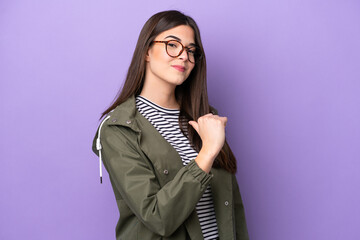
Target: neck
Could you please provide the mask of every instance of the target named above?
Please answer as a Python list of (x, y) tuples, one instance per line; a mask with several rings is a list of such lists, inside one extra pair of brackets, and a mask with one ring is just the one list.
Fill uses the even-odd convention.
[(172, 109), (178, 109), (181, 107), (180, 106), (176, 101), (175, 94), (174, 92), (170, 94), (168, 93), (159, 91), (155, 92), (149, 92), (143, 89), (140, 94), (140, 96), (142, 96), (160, 106), (165, 108)]
[(180, 109), (180, 105), (176, 100), (175, 95), (175, 91), (176, 85), (171, 84), (162, 80), (160, 80), (156, 78), (149, 78), (145, 77), (144, 84), (141, 92), (140, 95), (160, 106), (171, 109)]

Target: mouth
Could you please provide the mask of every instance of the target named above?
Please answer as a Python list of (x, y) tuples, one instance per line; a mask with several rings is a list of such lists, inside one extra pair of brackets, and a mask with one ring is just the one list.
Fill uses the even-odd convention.
[(173, 65), (171, 66), (181, 72), (184, 72), (185, 71), (185, 67), (180, 65)]

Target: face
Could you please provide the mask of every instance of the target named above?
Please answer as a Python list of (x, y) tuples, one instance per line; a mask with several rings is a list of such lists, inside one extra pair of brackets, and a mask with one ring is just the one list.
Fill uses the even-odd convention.
[[(161, 81), (164, 81), (172, 85), (179, 85), (183, 83), (188, 77), (196, 64), (189, 62), (187, 53), (185, 48), (179, 57), (172, 57), (167, 54), (166, 49), (166, 43), (153, 43), (149, 49), (146, 58), (146, 74), (151, 76), (151, 78), (156, 78)], [(195, 44), (194, 33), (193, 29), (189, 26), (185, 25), (181, 25), (165, 31), (159, 34), (154, 40), (156, 41), (179, 40), (185, 47), (190, 46), (190, 44)]]

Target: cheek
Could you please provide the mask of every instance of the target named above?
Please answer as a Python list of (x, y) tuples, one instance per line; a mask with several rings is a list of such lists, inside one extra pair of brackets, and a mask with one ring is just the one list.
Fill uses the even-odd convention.
[(155, 51), (155, 48), (152, 55), (153, 55), (152, 57), (154, 61), (159, 61), (159, 63), (162, 63), (170, 61), (172, 58), (167, 54), (165, 49), (159, 48), (158, 47)]
[(158, 75), (164, 76), (165, 72), (169, 71), (170, 63), (172, 59), (170, 56), (168, 56), (164, 49), (160, 49), (160, 51), (153, 51), (151, 54), (149, 65), (153, 72), (154, 72)]

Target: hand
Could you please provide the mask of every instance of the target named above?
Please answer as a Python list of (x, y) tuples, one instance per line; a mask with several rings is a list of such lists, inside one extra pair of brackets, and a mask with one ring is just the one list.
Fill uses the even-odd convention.
[(200, 137), (202, 141), (202, 148), (206, 153), (215, 158), (223, 147), (225, 140), (225, 128), (227, 121), (227, 117), (221, 117), (217, 115), (213, 115), (211, 112), (198, 118), (198, 121), (189, 121), (189, 124), (196, 130)]

